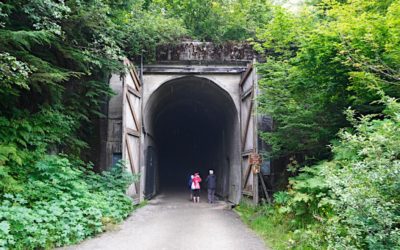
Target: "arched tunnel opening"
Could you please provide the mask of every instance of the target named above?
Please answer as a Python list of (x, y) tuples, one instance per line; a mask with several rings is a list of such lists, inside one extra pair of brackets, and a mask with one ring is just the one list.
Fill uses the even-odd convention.
[[(146, 160), (145, 195), (148, 198), (171, 188), (189, 191), (188, 182), (191, 174), (199, 172), (204, 181), (208, 174), (208, 170), (213, 169), (217, 177), (217, 195), (227, 200), (233, 193), (232, 186), (235, 186), (235, 168), (239, 166), (239, 124), (237, 111), (231, 96), (224, 90), (209, 79), (196, 77), (182, 77), (162, 84), (150, 97), (145, 108), (147, 116), (145, 120), (146, 142), (145, 156)], [(201, 188), (205, 188), (205, 182)]]

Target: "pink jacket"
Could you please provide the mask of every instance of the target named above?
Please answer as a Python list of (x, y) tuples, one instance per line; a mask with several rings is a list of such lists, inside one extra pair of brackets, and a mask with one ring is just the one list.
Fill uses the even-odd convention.
[(193, 179), (192, 180), (194, 188), (195, 189), (200, 189), (200, 183), (202, 180), (200, 176), (199, 175), (195, 175)]

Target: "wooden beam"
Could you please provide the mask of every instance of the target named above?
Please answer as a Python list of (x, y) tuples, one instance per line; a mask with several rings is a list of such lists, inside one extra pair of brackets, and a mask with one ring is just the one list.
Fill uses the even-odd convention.
[(131, 76), (135, 86), (138, 92), (139, 90), (140, 92), (140, 83), (137, 77), (132, 69), (132, 67), (133, 67), (135, 66), (131, 66), (130, 71)]
[(134, 95), (139, 98), (141, 98), (141, 97), (140, 93), (130, 86), (127, 86), (129, 93), (133, 94)]
[(245, 99), (252, 93), (253, 89), (254, 88), (250, 88), (250, 89), (246, 91), (246, 92), (241, 95), (241, 100), (243, 101)]
[(128, 105), (132, 114), (136, 127), (138, 132), (140, 132), (140, 125), (135, 113), (135, 111), (129, 97), (129, 95), (127, 92), (126, 96), (127, 102), (128, 100)]
[(128, 153), (128, 157), (130, 162), (130, 167), (133, 174), (136, 174), (136, 170), (134, 166), (134, 162), (132, 156), (133, 158), (131, 149), (127, 135), (126, 137), (126, 141), (125, 141)]
[(258, 187), (259, 185), (257, 175), (259, 174), (254, 174), (253, 172), (253, 202), (256, 206), (259, 202), (259, 191)]
[[(128, 153), (128, 157), (130, 162), (130, 166), (132, 173), (133, 174), (137, 174), (137, 171), (136, 171), (133, 158), (132, 153), (129, 142), (128, 137), (127, 135), (126, 138), (125, 136), (126, 140), (127, 141), (125, 141)], [(138, 193), (139, 195), (139, 190), (138, 183), (136, 182), (134, 182), (135, 187), (137, 195)]]
[(141, 90), (140, 89), (141, 84), (140, 83), (137, 77), (135, 69), (133, 64), (128, 60), (127, 67), (128, 67), (128, 71), (132, 79), (132, 81), (133, 81), (137, 91)]
[(242, 86), (247, 79), (251, 72), (253, 68), (253, 64), (250, 64), (247, 68), (240, 82), (239, 81), (239, 86), (242, 87)]
[(242, 190), (242, 194), (252, 197), (253, 195), (253, 193), (249, 191), (245, 190)]
[(134, 72), (134, 74), (136, 78), (137, 82), (140, 88), (142, 85), (142, 84), (140, 80), (139, 75), (137, 72), (135, 67), (132, 67), (132, 68)]
[(249, 176), (250, 176), (251, 169), (252, 165), (251, 167), (250, 163), (246, 170), (244, 178), (244, 183), (242, 189), (245, 189), (246, 185), (247, 185)]
[(253, 92), (252, 90), (251, 96), (249, 112), (246, 120), (246, 124), (244, 132), (242, 139), (242, 152), (243, 152), (245, 148), (247, 135), (249, 127), (250, 120), (252, 115), (253, 103), (254, 90)]
[(248, 149), (250, 150), (243, 151), (241, 155), (242, 155), (242, 157), (248, 156), (254, 152), (253, 149)]
[(140, 90), (140, 86), (139, 84), (141, 83), (137, 83), (136, 77), (135, 75), (134, 66), (132, 62), (127, 58), (124, 58), (123, 62), (124, 64), (127, 68), (128, 72), (132, 79), (136, 88), (137, 88), (137, 92), (138, 91)]
[(134, 130), (130, 128), (126, 128), (126, 133), (132, 136), (140, 138), (138, 137), (140, 137), (140, 133), (139, 132)]
[(271, 204), (272, 202), (272, 200), (268, 193), (265, 182), (264, 181), (263, 176), (259, 173), (258, 172), (258, 177), (260, 178), (262, 186), (264, 192), (268, 203)]

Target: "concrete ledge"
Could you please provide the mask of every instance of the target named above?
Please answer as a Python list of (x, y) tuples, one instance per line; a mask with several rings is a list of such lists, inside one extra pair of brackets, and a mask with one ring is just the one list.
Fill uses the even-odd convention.
[(178, 73), (185, 74), (206, 74), (210, 73), (219, 74), (224, 74), (241, 73), (246, 71), (246, 65), (242, 66), (233, 66), (211, 65), (163, 65), (160, 64), (156, 65), (145, 65), (143, 68), (143, 74), (149, 73), (154, 74), (158, 73), (163, 74), (169, 74), (167, 73), (174, 74)]

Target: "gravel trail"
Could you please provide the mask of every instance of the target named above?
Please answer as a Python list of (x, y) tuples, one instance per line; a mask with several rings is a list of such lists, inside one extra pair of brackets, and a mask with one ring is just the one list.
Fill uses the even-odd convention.
[(203, 199), (200, 203), (196, 204), (191, 203), (188, 199), (188, 195), (176, 192), (167, 192), (169, 193), (159, 195), (155, 198), (149, 201), (147, 205), (137, 210), (124, 222), (114, 230), (102, 234), (97, 237), (85, 241), (78, 245), (62, 248), (64, 250), (182, 250), (263, 250), (268, 249), (264, 244), (262, 240), (243, 224), (237, 214), (227, 208), (227, 203), (220, 201), (214, 204), (209, 204)]

